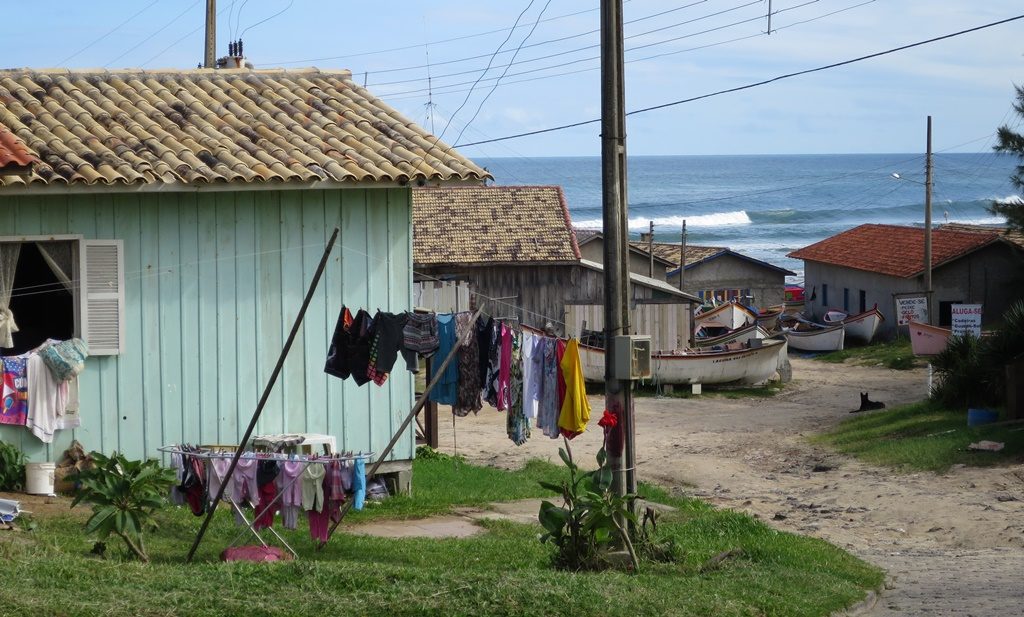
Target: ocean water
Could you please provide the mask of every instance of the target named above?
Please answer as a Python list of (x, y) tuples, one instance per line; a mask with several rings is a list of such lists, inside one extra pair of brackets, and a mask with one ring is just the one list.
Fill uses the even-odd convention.
[[(656, 241), (679, 242), (683, 220), (687, 223), (687, 243), (695, 245), (723, 246), (796, 272), (789, 282), (801, 282), (803, 262), (785, 257), (790, 252), (866, 222), (924, 226), (924, 154), (856, 154), (842, 155), (634, 156), (627, 162), (630, 233), (635, 239), (654, 220)], [(1021, 199), (1008, 180), (1017, 159), (992, 153), (940, 153), (933, 156), (933, 224), (948, 222), (991, 224), (1003, 222), (985, 211), (991, 202)], [(600, 157), (568, 157), (564, 158), (474, 158), (495, 176), (497, 184), (562, 185), (573, 222), (578, 228), (601, 228)]]

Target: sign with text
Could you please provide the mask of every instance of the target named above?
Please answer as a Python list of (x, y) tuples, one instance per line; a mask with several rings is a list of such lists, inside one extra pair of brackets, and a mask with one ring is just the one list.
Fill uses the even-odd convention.
[(928, 323), (928, 304), (927, 297), (921, 296), (919, 297), (900, 297), (896, 298), (897, 319), (897, 325), (902, 326), (907, 325), (912, 321), (920, 323)]
[(981, 337), (981, 328), (982, 308), (982, 304), (955, 304), (951, 306), (952, 332), (955, 335), (963, 335), (969, 333), (977, 337)]

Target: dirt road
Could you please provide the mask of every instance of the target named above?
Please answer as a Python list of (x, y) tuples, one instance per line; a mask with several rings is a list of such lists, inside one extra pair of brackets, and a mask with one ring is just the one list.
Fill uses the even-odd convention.
[[(1024, 562), (1024, 466), (984, 469), (955, 468), (946, 474), (895, 474), (810, 445), (805, 437), (843, 421), (859, 403), (858, 392), (865, 390), (890, 406), (922, 399), (927, 389), (924, 370), (901, 371), (793, 360), (794, 382), (774, 398), (733, 400), (716, 397), (694, 399), (640, 398), (636, 404), (638, 475), (722, 506), (748, 512), (778, 528), (824, 538), (888, 570), (891, 582), (870, 615), (1008, 615), (1024, 613), (1024, 587), (1020, 583)], [(537, 434), (525, 446), (516, 447), (505, 437), (504, 416), (487, 407), (478, 416), (442, 423), (441, 448), (477, 462), (513, 468), (530, 458), (557, 460), (558, 442)], [(574, 454), (591, 458), (601, 444), (601, 432), (596, 426), (573, 442)], [(591, 398), (595, 422), (604, 406), (601, 397)]]

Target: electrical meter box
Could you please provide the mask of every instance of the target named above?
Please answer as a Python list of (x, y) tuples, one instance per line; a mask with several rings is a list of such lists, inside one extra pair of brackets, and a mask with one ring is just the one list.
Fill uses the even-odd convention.
[(636, 380), (650, 378), (652, 374), (651, 367), (651, 337), (647, 335), (626, 335), (624, 336), (616, 336), (614, 344), (615, 356), (613, 365), (615, 378), (621, 380)]

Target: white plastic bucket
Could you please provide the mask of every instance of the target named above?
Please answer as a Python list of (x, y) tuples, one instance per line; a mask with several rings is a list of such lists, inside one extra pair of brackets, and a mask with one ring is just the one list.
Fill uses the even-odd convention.
[(26, 479), (26, 487), (25, 492), (29, 494), (40, 495), (50, 495), (54, 494), (54, 483), (55, 463), (48, 462), (46, 463), (27, 463), (25, 467)]

